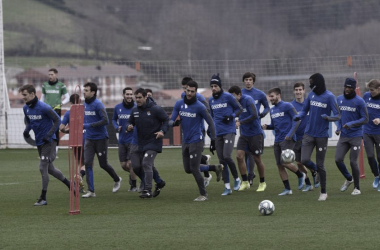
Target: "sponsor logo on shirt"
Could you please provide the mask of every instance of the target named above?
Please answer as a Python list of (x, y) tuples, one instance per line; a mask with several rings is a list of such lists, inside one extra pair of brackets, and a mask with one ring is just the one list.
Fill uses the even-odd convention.
[(356, 112), (356, 108), (351, 107), (347, 106), (341, 106), (339, 107), (341, 111), (345, 111)]
[(53, 94), (51, 93), (55, 94), (59, 94), (59, 90), (46, 90), (46, 94), (47, 93)]
[(375, 103), (366, 103), (366, 106), (370, 108), (379, 109), (380, 109), (380, 105)]
[(271, 115), (272, 119), (278, 118), (279, 117), (283, 117), (284, 116), (284, 112), (278, 112), (280, 113), (275, 113)]
[(247, 109), (245, 107), (242, 112), (247, 112)]
[(119, 114), (118, 117), (120, 119), (129, 119), (130, 115), (128, 114)]
[(227, 103), (219, 103), (221, 104), (216, 104), (211, 106), (212, 109), (226, 108), (227, 107)]
[(31, 120), (41, 120), (42, 119), (42, 115), (28, 115), (28, 118)]
[(311, 101), (310, 104), (312, 106), (314, 106), (322, 108), (327, 108), (327, 104), (316, 101)]
[(94, 111), (85, 111), (85, 115), (87, 116), (96, 115), (96, 112)]
[(181, 111), (180, 110), (179, 115), (184, 117), (195, 118), (196, 117), (196, 113), (193, 113)]

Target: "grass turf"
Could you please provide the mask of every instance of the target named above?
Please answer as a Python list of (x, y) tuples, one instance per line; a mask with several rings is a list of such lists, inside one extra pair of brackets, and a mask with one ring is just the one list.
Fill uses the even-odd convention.
[[(81, 214), (72, 216), (68, 214), (69, 206), (69, 192), (62, 183), (51, 176), (47, 196), (48, 205), (43, 207), (33, 207), (34, 203), (39, 196), (41, 187), (41, 179), (38, 167), (37, 150), (18, 150), (14, 149), (0, 150), (0, 225), (0, 249), (147, 249), (301, 249), (373, 249), (376, 243), (378, 225), (377, 218), (380, 193), (372, 188), (372, 175), (366, 165), (367, 179), (361, 179), (361, 195), (352, 197), (353, 184), (345, 193), (338, 190), (345, 180), (336, 167), (334, 161), (335, 147), (329, 147), (325, 161), (328, 173), (327, 191), (329, 196), (327, 202), (317, 202), (320, 189), (305, 193), (297, 190), (297, 178), (293, 173), (289, 173), (293, 195), (282, 197), (277, 195), (284, 189), (274, 163), (273, 148), (266, 148), (263, 158), (266, 169), (267, 190), (257, 194), (258, 179), (254, 179), (254, 184), (251, 189), (224, 197), (220, 195), (224, 188), (222, 182), (217, 183), (214, 176), (208, 188), (209, 200), (205, 202), (192, 202), (199, 195), (193, 176), (184, 173), (180, 149), (165, 149), (156, 159), (156, 165), (167, 184), (158, 197), (150, 200), (141, 200), (136, 193), (128, 192), (128, 177), (118, 164), (117, 149), (109, 149), (109, 161), (123, 179), (122, 186), (118, 193), (112, 193), (113, 180), (96, 164), (94, 172), (97, 198), (81, 199)], [(260, 201), (268, 198), (275, 204), (276, 210), (272, 216), (261, 216), (257, 208)], [(55, 166), (68, 176), (67, 151), (60, 149)], [(216, 163), (217, 157), (213, 156), (211, 162)]]

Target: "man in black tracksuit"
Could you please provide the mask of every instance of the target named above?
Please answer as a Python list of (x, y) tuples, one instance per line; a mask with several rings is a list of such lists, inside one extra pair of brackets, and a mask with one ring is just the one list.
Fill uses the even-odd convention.
[(140, 197), (143, 198), (152, 198), (152, 194), (151, 192), (152, 186), (153, 170), (154, 160), (157, 154), (162, 152), (162, 139), (168, 128), (169, 117), (163, 109), (155, 103), (151, 97), (147, 97), (147, 92), (141, 88), (134, 92), (137, 106), (132, 109), (127, 130), (128, 132), (132, 131), (135, 125), (137, 129), (138, 141), (141, 163), (137, 164), (139, 167), (134, 170), (136, 174), (143, 170), (145, 175), (144, 180), (145, 184), (144, 189)]

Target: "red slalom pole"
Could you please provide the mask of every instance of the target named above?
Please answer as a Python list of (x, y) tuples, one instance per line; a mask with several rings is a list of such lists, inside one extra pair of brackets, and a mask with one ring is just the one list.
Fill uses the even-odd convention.
[[(363, 139), (361, 142), (361, 146), (359, 154), (359, 166), (360, 178), (365, 178), (364, 161), (364, 148)], [(356, 94), (361, 97), (361, 93), (358, 80), (357, 72), (354, 72), (354, 78), (356, 81), (357, 86), (355, 90)]]
[[(70, 185), (70, 203), (69, 214), (72, 215), (80, 214), (80, 199), (79, 186), (80, 178), (77, 178), (80, 176), (81, 160), (81, 153), (79, 156), (79, 147), (82, 147), (82, 151), (84, 150), (83, 145), (83, 134), (84, 112), (84, 106), (78, 103), (76, 103), (71, 106), (70, 111), (70, 119), (69, 142), (69, 163)], [(78, 84), (75, 90), (79, 89), (79, 97), (80, 95), (80, 88)]]

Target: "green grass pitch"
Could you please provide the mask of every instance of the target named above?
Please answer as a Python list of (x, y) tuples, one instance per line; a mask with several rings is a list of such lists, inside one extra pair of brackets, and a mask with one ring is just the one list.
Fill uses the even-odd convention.
[[(213, 178), (208, 188), (209, 200), (205, 202), (192, 202), (199, 195), (193, 176), (184, 173), (180, 149), (165, 149), (156, 159), (156, 165), (167, 184), (158, 197), (150, 200), (141, 200), (136, 193), (127, 192), (129, 187), (127, 173), (122, 170), (119, 164), (116, 149), (109, 149), (109, 161), (123, 179), (122, 186), (118, 193), (112, 193), (113, 180), (97, 164), (94, 169), (95, 185), (97, 197), (90, 199), (81, 199), (81, 215), (69, 215), (69, 192), (62, 183), (51, 177), (47, 195), (48, 206), (34, 208), (33, 204), (40, 195), (41, 179), (38, 167), (37, 150), (18, 150), (14, 149), (0, 150), (0, 249), (194, 249), (376, 249), (378, 234), (378, 209), (380, 202), (380, 192), (372, 188), (373, 177), (366, 163), (366, 178), (361, 180), (362, 195), (352, 197), (353, 184), (345, 193), (338, 190), (345, 180), (335, 165), (334, 159), (335, 147), (329, 147), (326, 159), (328, 200), (324, 202), (317, 202), (320, 189), (305, 193), (297, 190), (297, 177), (289, 172), (293, 195), (282, 197), (277, 195), (284, 189), (273, 159), (273, 148), (266, 148), (263, 159), (266, 169), (267, 190), (257, 194), (258, 179), (254, 179), (254, 184), (252, 188), (243, 192), (234, 192), (228, 197), (221, 197), (224, 186)], [(258, 211), (258, 204), (265, 199), (270, 199), (275, 205), (275, 213), (270, 216), (261, 216)], [(68, 173), (67, 158), (67, 150), (60, 149), (55, 164), (67, 177)], [(217, 163), (217, 156), (212, 156), (212, 163)]]

